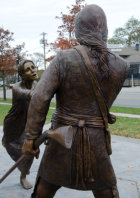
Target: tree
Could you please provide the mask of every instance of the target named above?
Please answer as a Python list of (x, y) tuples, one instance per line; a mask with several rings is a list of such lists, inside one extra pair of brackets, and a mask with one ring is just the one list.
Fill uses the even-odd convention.
[(30, 56), (32, 61), (34, 62), (38, 69), (39, 69), (40, 66), (43, 65), (44, 59), (44, 55), (42, 53), (38, 52), (34, 52), (33, 54), (29, 54), (29, 56)]
[(58, 32), (60, 37), (65, 37), (63, 36), (67, 35), (69, 40), (74, 37), (74, 22), (76, 14), (84, 7), (83, 2), (84, 4), (85, 0), (76, 0), (75, 3), (75, 5), (71, 5), (71, 7), (68, 6), (67, 9), (69, 10), (68, 14), (63, 14), (65, 13), (61, 12), (61, 16), (59, 17), (60, 16), (56, 16), (56, 19), (58, 19), (62, 20), (62, 25), (58, 26)]
[(131, 46), (133, 44), (140, 43), (140, 21), (137, 19), (133, 17), (131, 17), (124, 26), (125, 27), (120, 27), (115, 30), (114, 33), (113, 37), (107, 41), (109, 42), (107, 43), (120, 44), (125, 44), (129, 46)]
[(75, 3), (75, 5), (71, 5), (71, 7), (68, 6), (67, 8), (68, 10), (68, 14), (63, 14), (65, 13), (61, 12), (61, 16), (56, 16), (56, 19), (58, 19), (62, 20), (62, 25), (58, 26), (58, 37), (55, 42), (50, 44), (52, 49), (56, 51), (58, 49), (64, 50), (65, 49), (69, 49), (77, 45), (78, 44), (76, 38), (75, 40), (74, 31), (74, 22), (76, 14), (85, 6), (85, 0), (76, 0)]
[(57, 38), (57, 40), (53, 43), (50, 44), (53, 46), (53, 50), (61, 49), (62, 50), (69, 49), (77, 45), (78, 44), (76, 39), (74, 38), (70, 39), (70, 40), (66, 38), (62, 38), (61, 37)]
[(54, 55), (50, 56), (50, 57), (45, 59), (45, 61), (49, 63), (54, 57)]
[(38, 70), (38, 77), (37, 81), (39, 81), (44, 71), (44, 69), (40, 69), (42, 70)]
[[(6, 99), (6, 95), (5, 82), (5, 78), (8, 74), (12, 74), (16, 72), (16, 67), (15, 69), (17, 58), (16, 53), (16, 49), (11, 47), (10, 44), (11, 41), (14, 41), (13, 37), (13, 33), (8, 30), (4, 30), (1, 26), (0, 29), (0, 74), (3, 81), (3, 98)], [(22, 45), (21, 48), (23, 47)]]

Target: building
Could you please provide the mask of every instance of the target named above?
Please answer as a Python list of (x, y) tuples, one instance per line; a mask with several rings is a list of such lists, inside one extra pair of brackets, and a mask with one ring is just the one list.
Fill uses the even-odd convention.
[(128, 47), (124, 47), (121, 45), (116, 45), (108, 44), (108, 48), (113, 52), (117, 54), (128, 61), (130, 64), (130, 70), (127, 78), (124, 83), (124, 86), (140, 86), (140, 49), (139, 44), (137, 44), (134, 46)]

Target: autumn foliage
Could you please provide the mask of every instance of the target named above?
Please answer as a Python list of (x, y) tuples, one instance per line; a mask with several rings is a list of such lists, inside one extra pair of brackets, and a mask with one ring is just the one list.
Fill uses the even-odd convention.
[[(0, 29), (0, 75), (1, 79), (3, 82), (3, 91), (4, 99), (6, 99), (6, 95), (5, 82), (5, 78), (8, 74), (12, 74), (17, 73), (16, 67), (17, 65), (17, 59), (16, 48), (11, 47), (11, 42), (14, 41), (13, 37), (13, 33), (8, 30), (4, 30), (1, 26)], [(20, 45), (19, 47), (22, 49), (24, 46), (24, 44)], [(21, 58), (23, 57), (18, 57)]]
[[(14, 41), (13, 37), (13, 33), (8, 30), (4, 30), (4, 29), (0, 27), (0, 71), (3, 77), (4, 77), (9, 74), (11, 74), (16, 72), (15, 67), (17, 64), (17, 60), (16, 49), (12, 47), (10, 46), (12, 45), (10, 45), (12, 41)], [(24, 46), (24, 44), (20, 46), (21, 48), (21, 50)]]
[(63, 14), (65, 13), (61, 12), (61, 16), (56, 16), (56, 19), (58, 19), (62, 20), (62, 26), (61, 24), (58, 28), (59, 37), (63, 38), (65, 38), (63, 39), (68, 38), (69, 41), (70, 39), (74, 38), (74, 22), (76, 14), (84, 7), (83, 2), (84, 4), (85, 0), (76, 0), (75, 3), (75, 5), (71, 5), (71, 7), (68, 6), (67, 8), (68, 10), (68, 14)]
[(62, 25), (58, 26), (58, 37), (55, 42), (50, 44), (51, 48), (52, 49), (56, 51), (58, 50), (62, 50), (69, 49), (77, 45), (78, 44), (76, 38), (75, 40), (74, 31), (74, 22), (76, 14), (85, 6), (85, 0), (76, 0), (74, 5), (71, 5), (71, 7), (67, 7), (68, 11), (68, 14), (63, 14), (65, 13), (61, 12), (61, 16), (56, 16), (56, 19), (60, 19), (62, 21)]
[(5, 76), (9, 70), (10, 71), (12, 67), (12, 66), (16, 64), (15, 53), (16, 52), (12, 49), (11, 48), (9, 43), (14, 40), (13, 37), (13, 32), (12, 34), (9, 30), (5, 30), (2, 28), (0, 28), (0, 71), (4, 73)]
[(61, 49), (62, 50), (69, 49), (77, 45), (77, 40), (75, 39), (74, 38), (69, 40), (70, 39), (64, 38), (59, 37), (56, 42), (51, 44), (52, 45), (54, 49)]
[(3, 72), (4, 77), (5, 76), (10, 73), (13, 73), (14, 71), (13, 66), (16, 65), (15, 53), (14, 50), (7, 50), (4, 54), (0, 55), (0, 71)]
[(44, 59), (47, 61), (45, 62), (50, 62), (54, 57), (55, 56), (50, 56), (51, 57)]

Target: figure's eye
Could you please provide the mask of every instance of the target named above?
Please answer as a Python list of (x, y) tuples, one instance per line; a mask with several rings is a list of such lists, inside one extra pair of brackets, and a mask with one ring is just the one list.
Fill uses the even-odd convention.
[(37, 68), (35, 67), (37, 66), (33, 65), (30, 67), (34, 70)]
[(30, 71), (30, 68), (28, 68), (27, 67), (26, 72)]

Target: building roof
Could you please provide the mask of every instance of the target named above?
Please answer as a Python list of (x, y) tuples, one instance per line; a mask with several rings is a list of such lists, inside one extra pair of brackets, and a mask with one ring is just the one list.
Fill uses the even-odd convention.
[(140, 63), (140, 48), (138, 45), (138, 49), (137, 51), (135, 46), (131, 47), (120, 47), (119, 44), (117, 48), (117, 45), (114, 46), (108, 46), (109, 49), (113, 52), (126, 59), (128, 62), (133, 63)]

